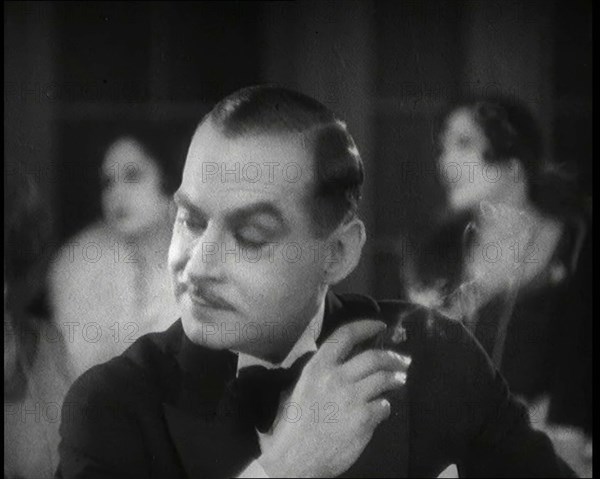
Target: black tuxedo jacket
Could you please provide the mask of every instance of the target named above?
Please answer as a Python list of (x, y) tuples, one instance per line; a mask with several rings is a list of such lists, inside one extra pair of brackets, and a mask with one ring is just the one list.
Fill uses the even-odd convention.
[[(228, 477), (235, 475), (260, 454), (256, 431), (232, 414), (223, 414), (219, 406), (227, 384), (236, 374), (237, 356), (231, 352), (210, 350), (190, 343), (179, 320), (166, 331), (143, 336), (122, 355), (89, 370), (74, 383), (63, 405), (59, 467), (56, 475), (65, 479), (84, 478), (175, 478)], [(393, 347), (412, 356), (406, 387), (391, 397), (392, 416), (377, 427), (371, 441), (357, 461), (343, 476), (435, 477), (450, 464), (457, 464), (460, 476), (572, 476), (572, 471), (556, 456), (548, 437), (532, 429), (525, 409), (512, 398), (502, 377), (495, 371), (482, 348), (461, 324), (409, 303), (393, 301), (379, 302), (357, 295), (336, 296), (330, 292), (327, 301), (322, 333), (317, 342), (318, 346), (339, 326), (353, 319), (378, 317), (393, 325), (401, 321), (405, 339)]]

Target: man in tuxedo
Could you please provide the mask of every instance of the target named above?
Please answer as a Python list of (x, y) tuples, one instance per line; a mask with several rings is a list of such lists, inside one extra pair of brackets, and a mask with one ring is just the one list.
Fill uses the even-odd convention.
[(58, 478), (146, 478), (362, 476), (435, 476), (453, 463), (464, 476), (560, 476), (573, 474), (556, 456), (547, 437), (533, 430), (524, 409), (512, 397), (482, 349), (461, 324), (412, 304), (331, 293), (330, 288), (348, 275), (358, 263), (366, 234), (357, 212), (364, 172), (359, 153), (343, 122), (321, 104), (301, 94), (276, 87), (260, 86), (243, 89), (222, 100), (202, 121), (192, 137), (180, 187), (175, 196), (177, 211), (168, 262), (183, 317), (166, 331), (143, 336), (122, 355), (91, 369), (76, 381), (64, 403)]

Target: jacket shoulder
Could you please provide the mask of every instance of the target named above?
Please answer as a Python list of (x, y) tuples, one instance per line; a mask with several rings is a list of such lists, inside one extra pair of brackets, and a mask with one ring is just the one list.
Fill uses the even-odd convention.
[(162, 381), (173, 375), (173, 367), (177, 367), (175, 357), (182, 332), (181, 323), (178, 321), (169, 328), (163, 332), (151, 333), (144, 335), (138, 339), (122, 354), (104, 363), (94, 366), (82, 374), (72, 385), (65, 401), (80, 404), (85, 404), (102, 400), (114, 400), (122, 403), (136, 400), (143, 394), (146, 398), (149, 391), (156, 392), (161, 390)]
[(487, 355), (474, 337), (465, 327), (460, 320), (450, 318), (433, 309), (407, 301), (394, 299), (376, 300), (368, 296), (357, 294), (339, 294), (335, 296), (341, 303), (345, 318), (343, 322), (358, 319), (368, 318), (381, 320), (388, 325), (387, 329), (366, 345), (371, 347), (396, 349), (409, 354), (426, 352), (428, 356), (432, 358), (451, 355), (470, 356), (474, 355), (478, 357), (479, 362), (487, 363)]
[(183, 332), (183, 328), (181, 324), (181, 320), (177, 320), (164, 331), (147, 333), (136, 340), (129, 348), (125, 350), (122, 356), (130, 361), (138, 367), (145, 370), (159, 368), (165, 364), (171, 362), (179, 350), (181, 343)]
[(403, 329), (412, 336), (412, 340), (429, 341), (454, 341), (459, 338), (470, 339), (471, 335), (459, 320), (450, 318), (435, 310), (421, 305), (404, 300), (391, 299), (377, 300), (363, 294), (346, 293), (334, 295), (335, 301), (338, 301), (339, 309), (343, 312), (344, 322), (352, 320), (368, 318), (381, 320), (388, 324), (387, 334), (402, 333)]
[(495, 384), (503, 387), (504, 380), (498, 373), (482, 346), (467, 328), (458, 320), (450, 318), (430, 308), (403, 301), (379, 301), (382, 319), (389, 325), (382, 338), (378, 339), (377, 347), (396, 350), (401, 353), (410, 355), (413, 359), (411, 369), (425, 390), (429, 390), (434, 384), (438, 391), (445, 391), (448, 395), (448, 401), (477, 400), (483, 406), (489, 404), (488, 397), (484, 400), (481, 396), (489, 396), (496, 388)]
[(429, 345), (437, 348), (444, 344), (470, 344), (477, 343), (475, 339), (459, 320), (448, 317), (433, 309), (417, 304), (401, 300), (381, 300), (377, 302), (380, 313), (380, 318), (388, 324), (388, 335), (400, 341), (405, 340), (425, 346)]

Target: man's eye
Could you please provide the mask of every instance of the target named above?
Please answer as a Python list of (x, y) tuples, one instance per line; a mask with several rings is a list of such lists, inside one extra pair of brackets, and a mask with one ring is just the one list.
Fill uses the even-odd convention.
[(264, 237), (264, 235), (255, 228), (251, 227), (252, 228), (245, 228), (239, 232), (236, 236), (237, 241), (239, 242), (242, 247), (255, 248), (259, 248), (265, 245), (267, 242)]
[(186, 215), (179, 214), (176, 218), (176, 222), (187, 229), (191, 231), (200, 231), (206, 228), (206, 221), (196, 220)]
[(263, 247), (267, 242), (263, 241), (259, 241), (249, 240), (245, 238), (238, 236), (237, 239), (238, 243), (244, 248), (258, 249)]

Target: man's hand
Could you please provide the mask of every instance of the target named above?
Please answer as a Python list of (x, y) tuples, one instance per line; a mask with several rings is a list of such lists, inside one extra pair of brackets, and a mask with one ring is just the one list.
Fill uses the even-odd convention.
[(298, 382), (286, 404), (294, 413), (284, 413), (274, 430), (268, 446), (258, 460), (270, 477), (332, 477), (343, 473), (356, 461), (370, 440), (376, 427), (390, 415), (390, 402), (380, 397), (385, 392), (402, 387), (406, 381), (406, 371), (410, 363), (410, 358), (391, 351), (369, 349), (347, 360), (354, 347), (386, 329), (382, 321), (360, 320), (346, 325), (336, 330), (306, 365)]

